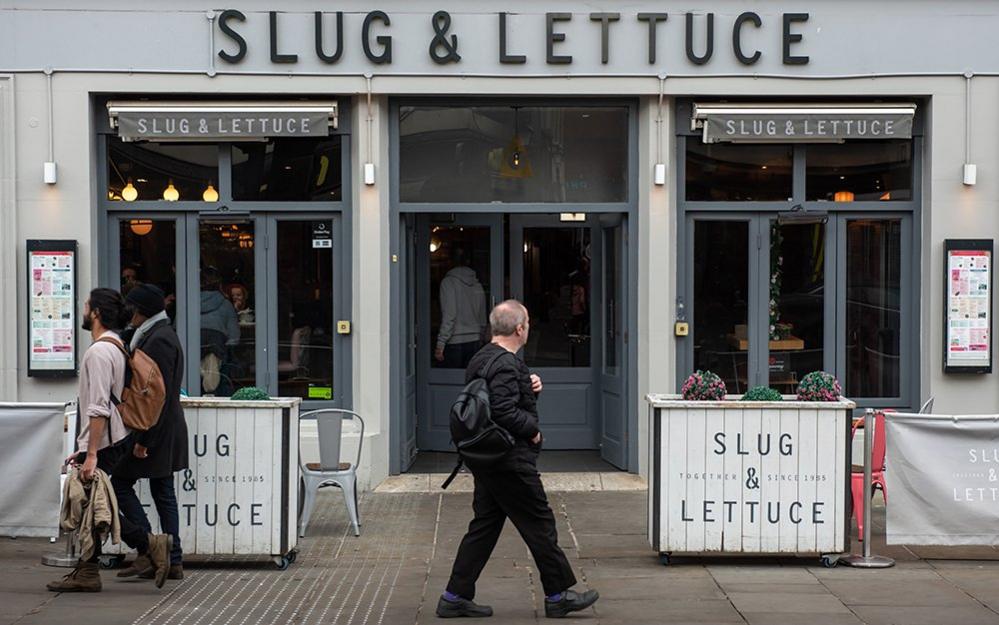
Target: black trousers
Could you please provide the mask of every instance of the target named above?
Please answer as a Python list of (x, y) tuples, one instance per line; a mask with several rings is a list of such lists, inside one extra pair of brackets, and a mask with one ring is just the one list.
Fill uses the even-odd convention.
[[(179, 516), (173, 474), (165, 477), (155, 478), (148, 478), (150, 493), (156, 508), (162, 532), (173, 536), (173, 546), (170, 555), (170, 564), (175, 565), (182, 564), (182, 551), (179, 533)], [(152, 533), (150, 521), (135, 491), (138, 478), (122, 478), (112, 475), (111, 482), (116, 494), (121, 514), (132, 523), (139, 526), (147, 533)]]
[[(140, 554), (147, 553), (149, 546), (148, 533), (144, 528), (134, 523), (125, 516), (119, 506), (120, 531), (123, 542), (131, 548), (136, 550)], [(131, 453), (132, 446), (131, 438), (127, 438), (122, 442), (116, 445), (99, 450), (97, 454), (97, 468), (112, 476), (113, 469), (126, 453)], [(95, 529), (94, 536), (95, 547), (94, 553), (89, 562), (96, 562), (101, 554), (101, 542), (98, 533)], [(77, 462), (82, 465), (86, 458), (86, 452), (80, 452), (77, 456)]]
[(556, 523), (537, 470), (524, 465), (516, 470), (492, 472), (474, 472), (473, 518), (457, 552), (447, 590), (466, 599), (475, 599), (475, 585), (497, 542), (507, 518), (511, 520), (530, 550), (540, 573), (541, 582), (546, 595), (552, 595), (568, 589), (577, 582), (565, 554), (558, 545)]

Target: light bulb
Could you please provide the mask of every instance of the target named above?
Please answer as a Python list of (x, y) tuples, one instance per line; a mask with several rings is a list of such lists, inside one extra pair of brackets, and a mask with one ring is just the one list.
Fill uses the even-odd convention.
[(128, 179), (126, 186), (122, 189), (121, 193), (121, 197), (126, 201), (130, 202), (136, 200), (138, 195), (138, 190), (134, 187), (131, 179)]
[(519, 151), (515, 151), (512, 156), (512, 160), (514, 168), (515, 167), (519, 167), (520, 165), (520, 159), (521, 161), (520, 153)]
[(435, 253), (440, 247), (440, 245), (437, 241), (431, 240), (429, 247), (431, 253)]
[(163, 199), (167, 201), (172, 202), (179, 200), (179, 191), (175, 187), (171, 178), (168, 183), (168, 184), (163, 193)]
[(203, 193), (203, 200), (206, 202), (214, 202), (218, 201), (219, 197), (218, 191), (214, 187), (210, 181), (207, 187)]

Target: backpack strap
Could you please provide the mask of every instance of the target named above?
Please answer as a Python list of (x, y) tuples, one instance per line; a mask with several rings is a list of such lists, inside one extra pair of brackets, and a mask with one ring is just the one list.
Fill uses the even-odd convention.
[(459, 453), (458, 459), (454, 468), (444, 482), (442, 483), (441, 488), (442, 490), (447, 488), (451, 484), (458, 474), (463, 465), (463, 460)]
[[(125, 358), (126, 370), (126, 387), (130, 368), (131, 356), (122, 342), (110, 337), (101, 337), (94, 343), (108, 343), (112, 344), (118, 348)], [(112, 392), (109, 393), (111, 401), (117, 408), (121, 403), (120, 399)]]
[(493, 366), (499, 359), (501, 357), (509, 352), (504, 347), (501, 351), (489, 359), (478, 371), (477, 376), (489, 381), (491, 377), (490, 373), (491, 373)]

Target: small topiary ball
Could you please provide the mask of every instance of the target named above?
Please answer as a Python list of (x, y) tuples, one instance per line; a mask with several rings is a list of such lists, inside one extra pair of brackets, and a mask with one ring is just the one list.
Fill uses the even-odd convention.
[(717, 374), (710, 371), (704, 371), (698, 370), (689, 376), (682, 386), (681, 391), (682, 396), (685, 400), (692, 401), (715, 401), (724, 399), (727, 392), (726, 385)]
[(797, 398), (800, 401), (806, 401), (827, 402), (836, 401), (841, 397), (842, 391), (841, 385), (833, 375), (823, 371), (816, 371), (806, 375), (799, 384)]
[(271, 399), (268, 394), (264, 390), (257, 387), (243, 387), (234, 392), (231, 397), (232, 400), (243, 401), (265, 401)]
[(783, 398), (779, 391), (766, 386), (757, 386), (750, 389), (743, 395), (742, 400), (745, 401), (766, 401), (770, 402), (775, 401), (782, 401)]

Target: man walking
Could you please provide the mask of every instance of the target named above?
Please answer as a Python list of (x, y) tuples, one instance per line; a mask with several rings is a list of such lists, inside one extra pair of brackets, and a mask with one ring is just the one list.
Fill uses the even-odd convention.
[[(93, 342), (85, 353), (80, 366), (78, 408), (81, 430), (77, 440), (79, 452), (72, 461), (78, 465), (83, 483), (92, 482), (97, 468), (110, 475), (123, 456), (131, 451), (127, 444), (129, 432), (115, 406), (112, 398), (120, 398), (124, 388), (126, 364), (118, 332), (128, 320), (122, 295), (111, 289), (100, 288), (92, 290), (84, 307), (82, 327), (90, 332)], [(168, 558), (171, 542), (170, 536), (163, 534), (154, 535), (119, 514), (122, 540), (152, 562), (157, 587), (162, 587), (168, 572)], [(96, 524), (93, 529), (94, 549), (87, 561), (81, 560), (71, 573), (47, 585), (48, 589), (55, 592), (97, 592), (102, 589), (98, 561), (101, 551), (102, 535)]]
[[(600, 597), (594, 589), (581, 594), (569, 589), (577, 583), (571, 567), (557, 541), (556, 523), (536, 467), (542, 439), (539, 424), (536, 399), (543, 387), (540, 377), (530, 373), (525, 363), (515, 355), (528, 342), (529, 318), (527, 309), (517, 300), (507, 300), (496, 306), (489, 316), (493, 340), (473, 356), (466, 370), (466, 383), (478, 377), (486, 378), (489, 387), (491, 417), (496, 424), (506, 429), (516, 440), (516, 444), (502, 460), (487, 469), (474, 469), (473, 519), (459, 547), (447, 588), (439, 600), (436, 613), (440, 617), (485, 617), (493, 615), (491, 607), (474, 604), (476, 581), (494, 549), (506, 519), (510, 519), (528, 546), (536, 563), (545, 595), (546, 617), (559, 618), (591, 606)], [(492, 361), (488, 371), (482, 371)]]
[[(155, 426), (144, 432), (133, 434), (131, 452), (115, 467), (111, 479), (122, 513), (132, 522), (150, 531), (150, 522), (133, 488), (140, 478), (147, 478), (162, 530), (173, 537), (168, 579), (176, 580), (183, 579), (182, 552), (179, 534), (179, 515), (174, 483), (174, 472), (188, 468), (188, 431), (180, 400), (184, 368), (182, 347), (165, 310), (165, 297), (162, 290), (152, 284), (141, 284), (130, 290), (125, 300), (132, 313), (130, 329), (123, 333), (123, 339), (128, 341), (130, 352), (140, 348), (156, 363), (163, 378), (166, 391), (166, 402)], [(153, 579), (155, 568), (148, 556), (139, 555), (131, 565), (118, 573), (118, 577), (134, 577)]]

